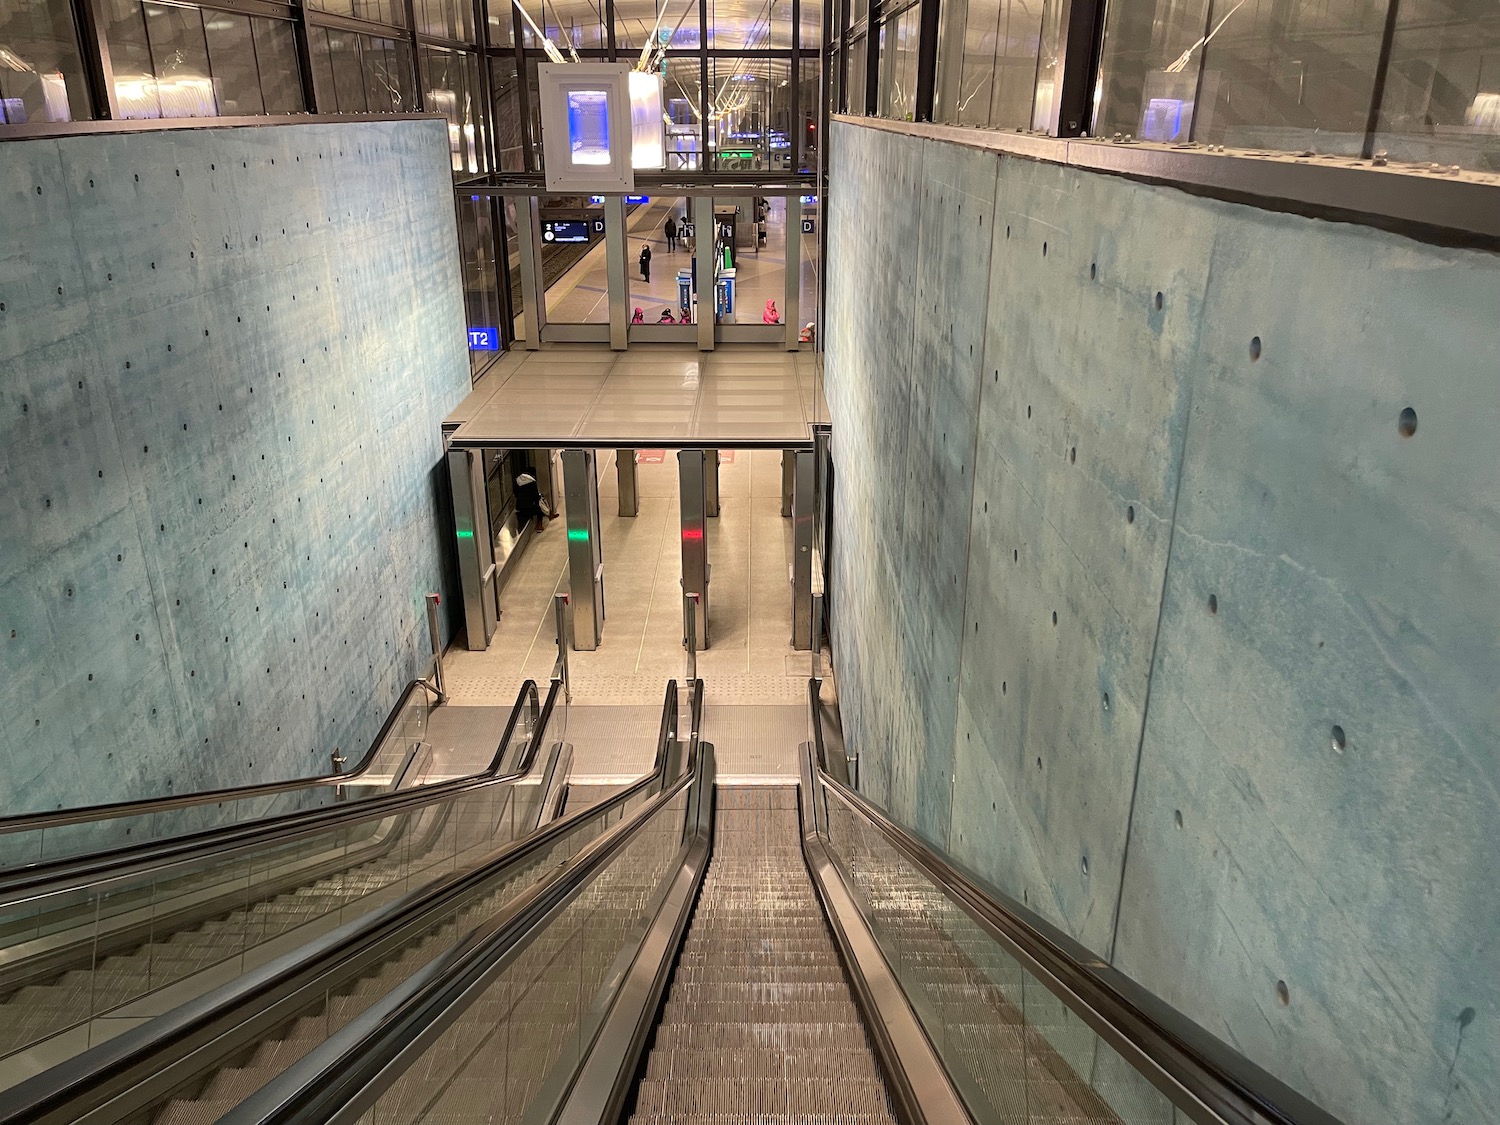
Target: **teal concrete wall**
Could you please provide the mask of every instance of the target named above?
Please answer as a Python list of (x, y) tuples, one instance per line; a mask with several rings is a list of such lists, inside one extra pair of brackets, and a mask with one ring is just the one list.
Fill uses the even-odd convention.
[(446, 124), (415, 121), (151, 132), (0, 144), (0, 756), (6, 813), (327, 772), (331, 750), (362, 752), (405, 681), (421, 672), (428, 651), (423, 594), (441, 588), (445, 542), (438, 525), (440, 421), (469, 387)]
[(1306, 219), (877, 128), (838, 123), (832, 130), (826, 342), (836, 493), (832, 619), (845, 732), (861, 754), (863, 786), (907, 824), (1346, 1122), (1500, 1122), (1500, 882), (1493, 856), (1500, 833), (1500, 456), (1500, 257), (1432, 246), (1364, 227)]

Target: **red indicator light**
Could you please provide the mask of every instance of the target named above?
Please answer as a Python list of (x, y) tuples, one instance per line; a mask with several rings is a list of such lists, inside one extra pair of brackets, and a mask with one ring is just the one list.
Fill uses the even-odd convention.
[(693, 528), (691, 529), (684, 529), (682, 533), (682, 539), (685, 541), (701, 541), (704, 537), (704, 533), (702, 529)]

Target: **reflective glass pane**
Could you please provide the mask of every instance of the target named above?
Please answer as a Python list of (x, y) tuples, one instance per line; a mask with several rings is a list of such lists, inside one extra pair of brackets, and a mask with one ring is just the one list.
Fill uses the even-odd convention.
[(1107, 137), (1114, 133), (1147, 136), (1166, 141), (1185, 141), (1190, 135), (1201, 55), (1200, 45), (1209, 11), (1209, 0), (1117, 0), (1107, 8), (1100, 77), (1101, 101), (1096, 132)]
[(798, 46), (804, 50), (819, 51), (822, 45), (823, 30), (823, 5), (821, 0), (802, 0), (799, 9), (800, 14), (799, 37)]
[(251, 22), (265, 112), (275, 114), (304, 112), (306, 108), (299, 69), (293, 25), (288, 21), (252, 18)]
[(0, 123), (17, 124), (66, 121), (89, 118), (90, 112), (71, 10), (66, 0), (9, 0), (0, 11), (0, 91)]
[(494, 102), (492, 121), (499, 169), (503, 171), (520, 171), (524, 169), (524, 157), (519, 89), (514, 59), (491, 59), (491, 86)]
[(187, 117), (216, 116), (218, 111), (210, 69), (201, 11), (197, 10), (147, 3), (144, 7), (148, 36), (156, 69), (157, 89), (163, 117)]
[(473, 8), (469, 0), (415, 0), (414, 7), (418, 30), (426, 35), (471, 43), (474, 39)]
[(368, 111), (365, 89), (365, 81), (359, 54), (359, 36), (345, 31), (329, 29), (327, 33), (337, 111), (341, 113), (364, 113)]
[(348, 16), (362, 15), (362, 10), (357, 8), (355, 4), (363, 0), (306, 0), (308, 7), (321, 11)]
[(819, 85), (820, 60), (816, 58), (801, 58), (798, 63), (799, 84), (798, 97), (798, 126), (792, 139), (797, 147), (797, 166), (799, 170), (814, 170), (817, 166), (819, 146), (819, 119), (822, 97)]
[[(1037, 78), (1039, 38), (1049, 0), (953, 0), (941, 8), (934, 112), (937, 120), (947, 123), (1012, 128), (1030, 124), (1033, 86)], [(1051, 3), (1050, 8), (1061, 11), (1061, 4)]]
[(141, 4), (134, 0), (104, 0), (103, 13), (114, 76), (115, 93), (121, 117), (127, 119), (156, 118), (162, 116), (156, 87), (154, 67)]
[(709, 60), (710, 104), (710, 149), (715, 151), (715, 167), (724, 170), (760, 171), (788, 169), (791, 163), (790, 59), (747, 57)]
[[(631, 256), (628, 284), (628, 302), (632, 312), (631, 324), (652, 324), (691, 323), (691, 297), (689, 285), (687, 308), (683, 308), (677, 275), (684, 269), (691, 271), (693, 246), (691, 201), (684, 197), (651, 198), (648, 203), (628, 208), (626, 218)], [(650, 279), (643, 278), (640, 267), (640, 248), (648, 244), (652, 251)]]
[(406, 41), (380, 38), (360, 37), (363, 69), (369, 112), (412, 113), (416, 104), (414, 93), (414, 77), (410, 44)]
[(708, 46), (712, 48), (739, 50), (762, 50), (768, 48), (787, 48), (792, 46), (791, 0), (708, 0)]
[[(547, 287), (547, 317), (552, 322), (606, 324), (609, 320), (607, 269), (602, 205), (593, 202), (587, 197), (542, 197), (541, 210), (543, 272)], [(630, 269), (638, 272), (639, 256), (643, 243), (634, 236), (628, 240), (627, 258)]]
[(1400, 6), (1375, 146), (1388, 151), (1392, 159), (1429, 162), (1487, 171), (1500, 171), (1500, 7), (1491, 0), (1404, 0)]
[(477, 56), (431, 47), (422, 47), (422, 63), (426, 112), (441, 114), (448, 119), (452, 169), (456, 175), (476, 174), (484, 170), (486, 165), (479, 133), (478, 111), (479, 89)]
[(614, 7), (616, 43), (620, 50), (631, 54), (633, 60), (645, 44), (653, 39), (659, 48), (673, 50), (696, 49), (702, 40), (697, 0), (617, 0)]
[(486, 6), (488, 31), (487, 36), (489, 45), (500, 47), (514, 46), (514, 17), (513, 5), (499, 0), (491, 0)]
[(310, 56), (313, 73), (318, 113), (327, 114), (339, 112), (336, 83), (332, 63), (332, 50), (327, 29), (310, 26), (307, 30)]
[(870, 0), (850, 0), (850, 10), (849, 21), (851, 26), (868, 17), (870, 5)]
[(867, 111), (867, 95), (868, 40), (865, 35), (851, 41), (847, 51), (844, 102), (846, 114), (865, 115)]
[(207, 41), (220, 114), (229, 116), (262, 114), (265, 110), (249, 17), (215, 10), (205, 10), (203, 24)]
[[(461, 196), (458, 203), (460, 246), (463, 263), (463, 280), (468, 326), (499, 329), (502, 320), (496, 256), (496, 238), (491, 201), (486, 197)], [(498, 351), (471, 350), (471, 372), (476, 376), (498, 356)]]
[(896, 120), (913, 120), (915, 106), (916, 60), (919, 9), (914, 7), (881, 24), (878, 74), (879, 86), (879, 115)]
[(663, 90), (663, 109), (668, 121), (666, 128), (666, 171), (696, 170), (701, 167), (702, 129), (702, 75), (698, 58), (673, 57), (667, 60)]
[[(595, 49), (607, 46), (602, 15), (603, 5), (596, 0), (561, 0), (555, 4), (550, 0), (542, 3), (537, 0), (524, 0), (524, 8), (549, 41), (567, 56), (570, 47), (575, 50)], [(542, 47), (528, 23), (523, 19), (523, 43), (529, 47)]]
[[(1322, 4), (1288, 4), (1265, 0), (1248, 0), (1241, 6), (1213, 0), (1208, 20), (1208, 41), (1202, 48), (1201, 81), (1192, 133), (1193, 140), (1244, 148), (1307, 149), (1326, 153), (1359, 154), (1367, 127), (1387, 3), (1351, 0)], [(1151, 75), (1147, 76), (1147, 110), (1136, 135), (1150, 137), (1158, 131), (1151, 101)], [(1168, 120), (1177, 113), (1169, 94)]]

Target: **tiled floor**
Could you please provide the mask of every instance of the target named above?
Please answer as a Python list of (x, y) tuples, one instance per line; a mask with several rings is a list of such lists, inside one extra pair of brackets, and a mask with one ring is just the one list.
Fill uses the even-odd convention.
[[(710, 521), (710, 648), (699, 654), (698, 673), (706, 685), (704, 736), (719, 748), (719, 771), (723, 775), (778, 776), (795, 772), (795, 746), (805, 738), (805, 702), (811, 655), (790, 648), (791, 521), (780, 517), (780, 451), (724, 449), (720, 475), (721, 516)], [(599, 462), (606, 616), (602, 645), (594, 652), (570, 652), (574, 718), (609, 720), (611, 716), (584, 712), (589, 706), (659, 708), (667, 680), (685, 675), (680, 584), (680, 547), (675, 450), (643, 450), (641, 455), (662, 460), (638, 464), (639, 515), (618, 517), (615, 453), (601, 450)], [(455, 703), (508, 707), (523, 676), (545, 685), (556, 657), (552, 597), (567, 588), (564, 523), (556, 519), (533, 543), (503, 590), (500, 626), (486, 652), (450, 649), (445, 668)], [(575, 767), (579, 773), (620, 773), (611, 750), (594, 759), (580, 743)], [(617, 711), (622, 734), (640, 719)], [(754, 710), (763, 709), (768, 726), (758, 735)]]
[(760, 345), (727, 345), (707, 354), (683, 345), (637, 345), (617, 354), (595, 345), (553, 345), (536, 352), (511, 351), (492, 367), (452, 417), (463, 420), (453, 439), (462, 444), (553, 447), (573, 443), (732, 446), (736, 441), (807, 443), (809, 424), (828, 420), (817, 356), (810, 352), (789, 353)]

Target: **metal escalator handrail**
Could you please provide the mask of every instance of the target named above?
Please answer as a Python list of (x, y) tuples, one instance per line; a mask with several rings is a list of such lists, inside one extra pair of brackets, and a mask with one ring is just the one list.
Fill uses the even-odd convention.
[(419, 689), (436, 695), (436, 690), (424, 679), (414, 679), (407, 684), (358, 763), (350, 771), (183, 794), (176, 794), (60, 810), (0, 816), (0, 835), (156, 813), (195, 805), (237, 801), (313, 787), (345, 785), (358, 780), (370, 769), (383, 743), (400, 717), (410, 696)]
[[(695, 728), (687, 748), (686, 767), (676, 779), (663, 779), (662, 789), (647, 805), (588, 845), (550, 877), (540, 881), (496, 915), (279, 1076), (220, 1119), (221, 1125), (291, 1125), (303, 1122), (352, 1123), (462, 1014), (535, 932), (582, 891), (592, 875), (607, 866), (677, 795), (700, 779), (700, 763), (713, 761), (700, 755)], [(702, 680), (694, 681), (694, 705), (702, 701)], [(693, 809), (688, 809), (687, 826), (694, 826)], [(650, 774), (631, 790), (654, 780)], [(686, 842), (702, 847), (706, 859), (705, 841)], [(658, 766), (665, 766), (668, 757), (658, 756)], [(675, 700), (675, 683), (667, 694)], [(560, 827), (574, 818), (555, 822)]]
[(832, 776), (826, 768), (821, 726), (815, 713), (813, 725), (818, 785), (878, 832), (942, 892), (1193, 1121), (1213, 1125), (1341, 1125), (1338, 1119), (1238, 1053), (1033, 913), (981, 883), (946, 856), (889, 818), (879, 807)]
[[(0, 1125), (79, 1121), (125, 1091), (180, 1083), (188, 1078), (181, 1071), (191, 1052), (214, 1048), (216, 1041), (237, 1031), (266, 1030), (306, 1003), (307, 995), (328, 993), (343, 982), (329, 979), (335, 973), (349, 979), (381, 954), (394, 950), (431, 921), (449, 911), (470, 892), (519, 865), (591, 817), (606, 817), (654, 784), (669, 782), (660, 774), (669, 757), (659, 745), (656, 769), (607, 799), (556, 820), (492, 852), (462, 870), (446, 875), (363, 917), (343, 925), (221, 987), (5, 1091), (0, 1091)], [(531, 742), (541, 744), (559, 685), (554, 682)], [(247, 1045), (238, 1041), (218, 1049), (225, 1058)], [(676, 709), (675, 683), (668, 691), (664, 709)], [(686, 774), (670, 787), (673, 793), (689, 782)], [(426, 969), (410, 979), (427, 981), (432, 974)], [(143, 1107), (134, 1104), (121, 1111), (127, 1116)], [(693, 694), (701, 699), (701, 681)], [(529, 767), (534, 748), (525, 756)], [(660, 796), (647, 808), (658, 807)]]
[(157, 871), (165, 872), (212, 854), (228, 856), (275, 841), (290, 841), (340, 826), (376, 820), (447, 799), (457, 794), (488, 785), (514, 781), (528, 773), (555, 704), (556, 684), (549, 694), (518, 762), (504, 774), (497, 771), (528, 703), (535, 715), (536, 684), (528, 679), (520, 688), (495, 754), (483, 772), (426, 786), (369, 797), (356, 802), (284, 814), (75, 857), (22, 867), (0, 875), (0, 907), (17, 901), (85, 885), (108, 882)]

